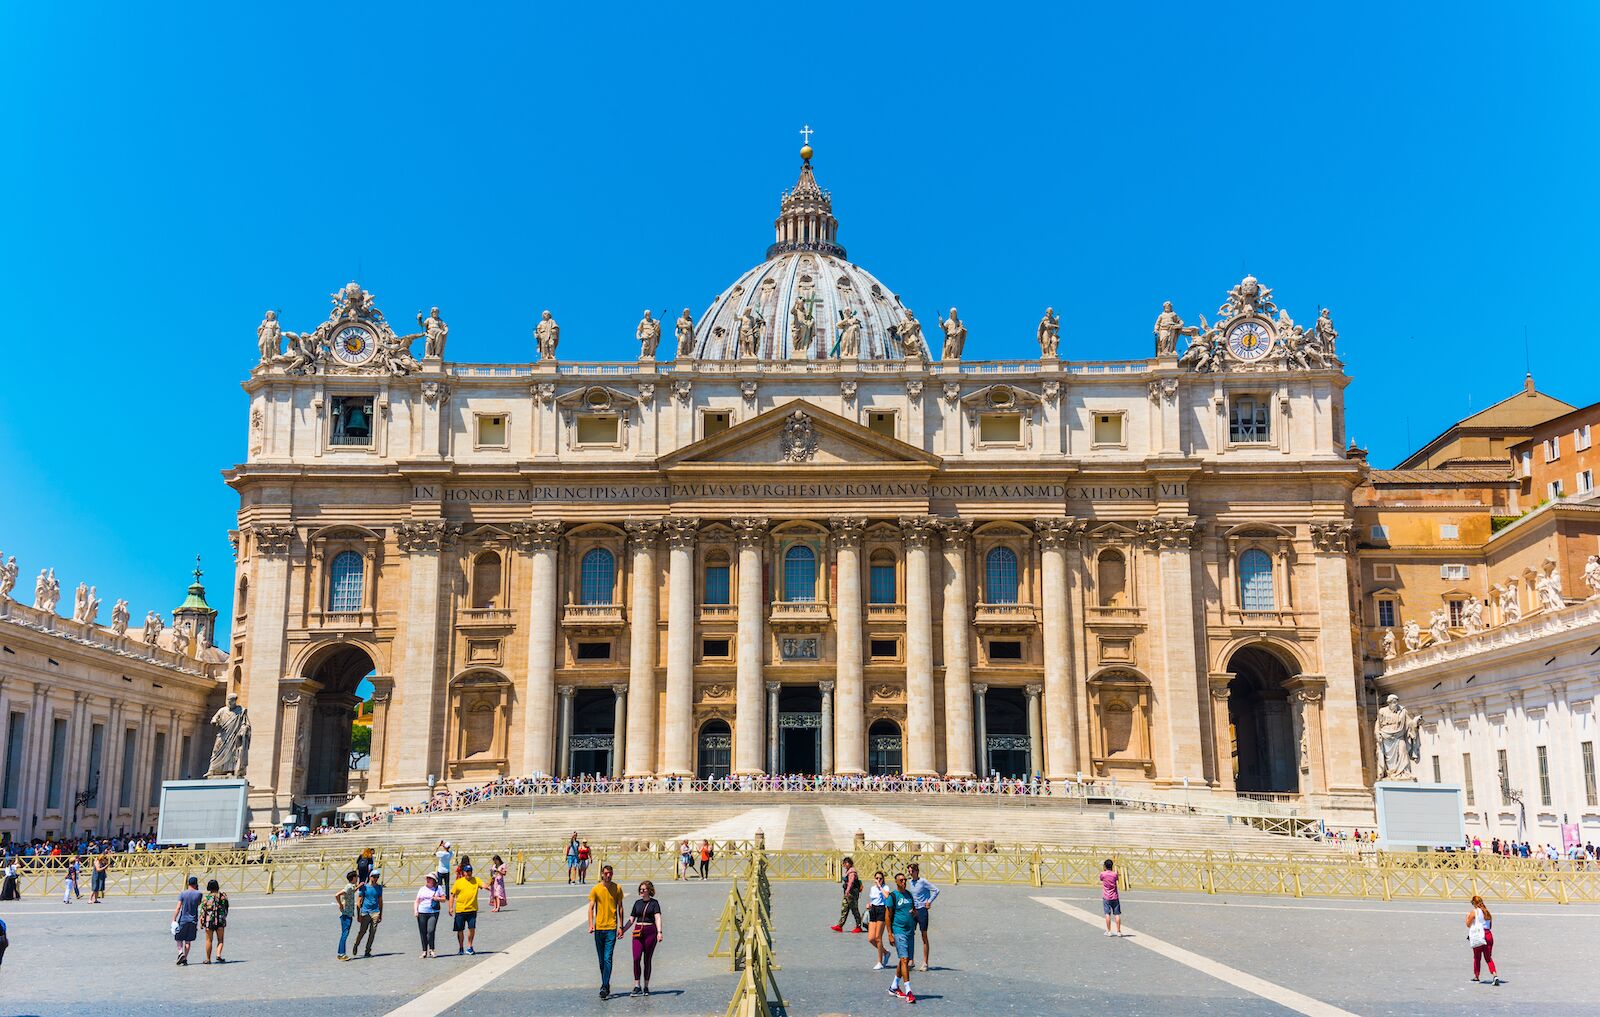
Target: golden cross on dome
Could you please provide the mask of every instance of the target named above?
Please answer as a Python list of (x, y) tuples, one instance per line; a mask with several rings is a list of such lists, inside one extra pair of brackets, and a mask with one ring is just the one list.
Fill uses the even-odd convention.
[(807, 123), (800, 131), (802, 135), (804, 144), (809, 145), (810, 136), (815, 133), (813, 129), (812, 130)]

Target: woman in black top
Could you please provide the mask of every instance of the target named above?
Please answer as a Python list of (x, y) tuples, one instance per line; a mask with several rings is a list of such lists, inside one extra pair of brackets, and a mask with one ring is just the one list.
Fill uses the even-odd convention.
[(633, 959), (635, 983), (633, 994), (649, 994), (653, 952), (660, 941), (664, 940), (664, 926), (660, 904), (655, 898), (655, 889), (651, 881), (645, 880), (638, 886), (638, 896), (632, 908), (631, 917), (623, 928), (633, 928)]

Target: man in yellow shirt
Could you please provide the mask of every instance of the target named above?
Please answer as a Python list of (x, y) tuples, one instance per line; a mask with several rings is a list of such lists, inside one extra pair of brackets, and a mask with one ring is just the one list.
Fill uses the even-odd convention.
[(606, 865), (601, 868), (601, 881), (594, 886), (589, 895), (588, 912), (589, 931), (594, 937), (602, 984), (598, 994), (602, 1000), (609, 998), (614, 951), (621, 921), (624, 892), (613, 879), (613, 866)]
[(478, 912), (478, 895), (488, 885), (473, 876), (472, 866), (468, 864), (461, 868), (461, 874), (452, 885), (449, 903), (450, 912), (454, 915), (453, 928), (458, 940), (458, 954), (474, 954), (475, 929)]

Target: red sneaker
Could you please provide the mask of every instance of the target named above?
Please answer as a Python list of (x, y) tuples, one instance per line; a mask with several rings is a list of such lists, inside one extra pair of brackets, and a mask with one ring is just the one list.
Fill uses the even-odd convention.
[(905, 994), (898, 987), (891, 987), (887, 990), (893, 995), (903, 998)]
[(842, 923), (830, 927), (831, 931), (838, 933), (843, 931)]
[(866, 931), (864, 927), (858, 926), (851, 930), (851, 934), (864, 934)]
[(911, 1004), (915, 1004), (917, 1001), (914, 995), (909, 993), (903, 993), (902, 997), (904, 1001)]

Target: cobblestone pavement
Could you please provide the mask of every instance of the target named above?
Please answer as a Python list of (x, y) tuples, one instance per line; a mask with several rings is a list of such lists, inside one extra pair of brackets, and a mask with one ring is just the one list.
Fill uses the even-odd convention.
[[(1497, 988), (1472, 984), (1461, 905), (1130, 893), (1124, 899), (1128, 938), (1106, 939), (1098, 926), (1099, 897), (1088, 890), (948, 886), (933, 910), (933, 971), (914, 977), (920, 1011), (948, 1014), (1318, 1014), (1600, 1014), (1588, 945), (1600, 931), (1600, 908), (1495, 904), (1496, 958), (1507, 983)], [(372, 959), (336, 961), (337, 914), (325, 893), (234, 898), (226, 965), (203, 966), (199, 945), (188, 968), (176, 968), (168, 930), (172, 903), (150, 899), (119, 899), (98, 907), (40, 897), (0, 907), (13, 943), (0, 970), (0, 1015), (224, 1014), (431, 1017), (435, 1015), (704, 1015), (724, 1012), (735, 983), (725, 960), (706, 957), (729, 883), (658, 883), (668, 929), (649, 997), (599, 1001), (595, 954), (579, 913), (587, 889), (560, 884), (514, 887), (510, 910), (481, 916), (477, 956), (455, 957), (453, 936), (441, 927), (439, 960), (420, 961), (409, 887), (390, 887), (390, 909)], [(778, 978), (791, 1015), (873, 1015), (906, 1012), (907, 1006), (887, 993), (888, 973), (876, 971), (866, 937), (827, 931), (837, 916), (838, 892), (823, 883), (778, 883), (773, 890)], [(614, 990), (631, 988), (631, 957), (626, 940), (618, 948)]]

